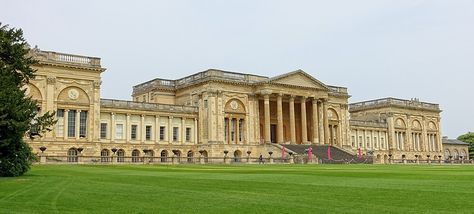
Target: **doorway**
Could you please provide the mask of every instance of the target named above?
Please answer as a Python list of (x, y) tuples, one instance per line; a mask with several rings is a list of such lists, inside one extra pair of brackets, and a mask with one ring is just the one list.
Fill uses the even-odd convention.
[(276, 137), (277, 125), (275, 124), (271, 124), (270, 137), (271, 143), (276, 143)]

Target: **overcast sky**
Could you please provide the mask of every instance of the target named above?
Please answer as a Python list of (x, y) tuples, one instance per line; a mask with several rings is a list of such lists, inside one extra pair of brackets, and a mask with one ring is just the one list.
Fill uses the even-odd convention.
[(132, 86), (157, 77), (175, 79), (211, 68), (270, 76), (301, 69), (327, 84), (348, 87), (352, 102), (385, 97), (394, 97), (408, 99), (416, 97), (423, 101), (439, 103), (442, 109), (442, 134), (453, 138), (468, 131), (474, 131), (474, 0), (430, 0), (314, 1), (259, 1), (255, 0), (215, 1), (45, 1), (2, 0), (0, 8), (0, 22), (23, 29), (26, 39), (32, 46), (38, 45), (40, 49), (100, 57), (107, 70), (102, 76), (102, 98), (131, 99)]

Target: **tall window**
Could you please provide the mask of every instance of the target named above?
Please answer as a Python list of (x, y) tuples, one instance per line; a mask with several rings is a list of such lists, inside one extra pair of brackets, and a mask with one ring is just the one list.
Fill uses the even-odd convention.
[(351, 141), (352, 147), (355, 147), (355, 136), (351, 136)]
[(186, 130), (186, 140), (188, 143), (191, 139), (191, 128), (187, 127)]
[(68, 137), (75, 137), (76, 123), (76, 110), (70, 110), (68, 113)]
[(58, 109), (57, 112), (56, 119), (57, 117), (56, 132), (56, 136), (59, 137), (63, 137), (64, 135), (64, 109)]
[(231, 138), (232, 143), (235, 139), (235, 128), (236, 124), (235, 121), (236, 121), (235, 119), (231, 119), (231, 132), (230, 130), (231, 134), (230, 132)]
[(80, 113), (79, 136), (82, 137), (86, 137), (87, 123), (87, 111), (81, 111)]
[(151, 140), (151, 130), (152, 126), (146, 126), (145, 129), (146, 140)]
[(226, 142), (227, 142), (228, 136), (228, 131), (227, 131), (229, 127), (228, 126), (228, 120), (230, 119), (226, 118), (224, 120), (224, 137)]
[(160, 140), (164, 140), (165, 138), (165, 126), (160, 126), (160, 131), (159, 136), (160, 134)]
[(136, 140), (137, 138), (137, 125), (132, 125), (131, 128), (131, 138), (132, 140)]
[(242, 141), (244, 139), (244, 135), (242, 134), (244, 134), (243, 127), (244, 129), (243, 125), (244, 126), (243, 122), (244, 120), (242, 119), (237, 120), (239, 121), (239, 132), (238, 141)]
[(123, 124), (116, 124), (115, 137), (117, 139), (122, 139), (123, 137)]
[(179, 127), (173, 127), (173, 141), (178, 141)]
[(100, 128), (100, 138), (102, 139), (106, 139), (107, 137), (107, 123), (101, 123)]

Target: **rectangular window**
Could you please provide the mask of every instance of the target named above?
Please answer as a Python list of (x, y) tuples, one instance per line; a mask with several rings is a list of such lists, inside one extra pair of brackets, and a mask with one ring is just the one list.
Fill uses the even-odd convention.
[(76, 123), (76, 110), (70, 110), (68, 113), (68, 137), (75, 137)]
[(152, 126), (146, 126), (145, 129), (146, 140), (151, 140), (151, 132)]
[(179, 127), (173, 127), (173, 141), (178, 141)]
[(100, 138), (102, 139), (106, 139), (107, 137), (107, 123), (101, 123), (100, 126)]
[(137, 138), (137, 125), (131, 125), (131, 138), (132, 140), (136, 140)]
[(226, 142), (227, 142), (228, 136), (228, 130), (227, 132), (228, 128), (228, 118), (225, 118), (224, 121), (224, 137)]
[(56, 129), (56, 137), (63, 137), (64, 135), (64, 109), (58, 109), (56, 115), (57, 120)]
[(351, 136), (351, 141), (352, 147), (355, 147), (355, 136)]
[(116, 124), (115, 137), (117, 139), (122, 139), (123, 137), (123, 124)]
[(87, 111), (81, 111), (80, 114), (79, 132), (79, 136), (82, 138), (84, 138), (86, 137), (87, 123)]
[(160, 140), (164, 140), (165, 138), (165, 126), (160, 126), (160, 134), (159, 132), (160, 136)]
[(240, 119), (239, 122), (239, 137), (238, 135), (239, 141), (243, 141), (244, 137), (243, 136), (244, 131), (243, 130), (244, 126), (243, 128), (244, 124), (242, 119)]
[(191, 139), (191, 128), (186, 128), (186, 140), (188, 143)]
[(363, 147), (363, 141), (362, 143), (363, 139), (362, 136), (359, 136), (359, 147)]

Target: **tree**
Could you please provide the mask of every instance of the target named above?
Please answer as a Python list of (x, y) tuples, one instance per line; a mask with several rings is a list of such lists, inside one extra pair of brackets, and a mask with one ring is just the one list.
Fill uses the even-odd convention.
[(36, 101), (26, 96), (23, 88), (34, 76), (35, 70), (30, 66), (38, 62), (29, 55), (29, 46), (23, 37), (23, 33), (21, 29), (11, 28), (7, 25), (0, 24), (0, 176), (18, 176), (23, 174), (28, 171), (32, 162), (35, 158), (28, 144), (25, 143), (23, 139), (25, 136), (33, 139), (37, 137), (41, 137), (45, 132), (49, 131), (51, 126), (55, 124), (54, 116), (54, 112), (48, 112), (40, 116)]
[(461, 135), (457, 138), (457, 139), (466, 143), (469, 143), (469, 157), (470, 159), (474, 159), (474, 132), (468, 132), (468, 133)]

